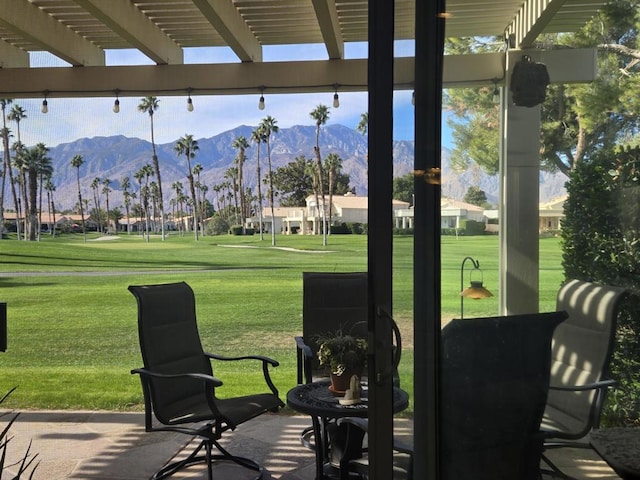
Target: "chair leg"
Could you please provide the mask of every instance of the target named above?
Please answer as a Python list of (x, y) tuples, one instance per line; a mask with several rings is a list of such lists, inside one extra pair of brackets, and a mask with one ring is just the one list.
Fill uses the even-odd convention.
[[(253, 477), (253, 480), (258, 480), (262, 479), (264, 472), (264, 468), (259, 464), (253, 460), (243, 457), (233, 455), (226, 450), (215, 439), (206, 439), (201, 441), (189, 456), (182, 460), (168, 464), (161, 469), (152, 476), (150, 480), (163, 480), (173, 475), (177, 472), (182, 469), (198, 463), (207, 463), (207, 480), (213, 480), (213, 464), (217, 461), (231, 461), (243, 467), (257, 472), (257, 476)], [(212, 454), (212, 446), (216, 447), (220, 454)], [(198, 455), (204, 446), (206, 454), (202, 455)]]

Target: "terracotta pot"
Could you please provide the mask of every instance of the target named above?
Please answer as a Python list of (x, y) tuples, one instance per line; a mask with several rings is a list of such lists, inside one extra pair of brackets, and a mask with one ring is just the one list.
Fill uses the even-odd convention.
[(337, 375), (333, 373), (330, 374), (331, 382), (330, 390), (335, 394), (344, 395), (345, 391), (350, 388), (350, 381), (352, 376), (356, 375), (361, 378), (362, 371), (358, 372), (350, 370), (346, 370), (342, 375)]

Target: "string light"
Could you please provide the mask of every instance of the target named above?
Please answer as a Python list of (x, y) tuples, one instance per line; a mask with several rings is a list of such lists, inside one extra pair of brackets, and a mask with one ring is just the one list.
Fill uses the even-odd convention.
[(265, 101), (263, 93), (264, 93), (264, 87), (261, 87), (261, 94), (258, 105), (259, 110), (264, 110), (265, 108)]
[(41, 110), (42, 113), (44, 114), (48, 113), (48, 104), (47, 97), (47, 93), (45, 90), (44, 95), (44, 99), (42, 103)]
[(194, 110), (194, 107), (192, 99), (190, 93), (191, 93), (191, 89), (188, 90), (187, 109), (190, 113), (191, 112)]
[(118, 96), (119, 91), (117, 89), (116, 91), (116, 98), (112, 109), (114, 113), (119, 113), (120, 111), (120, 104)]
[(338, 85), (336, 84), (334, 85), (335, 89), (335, 92), (333, 98), (333, 107), (335, 108), (339, 108), (340, 105), (338, 91), (337, 93)]

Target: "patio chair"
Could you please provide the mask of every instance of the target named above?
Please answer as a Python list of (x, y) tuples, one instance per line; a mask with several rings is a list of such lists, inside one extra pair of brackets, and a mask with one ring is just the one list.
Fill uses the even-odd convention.
[[(168, 477), (183, 468), (198, 462), (207, 462), (208, 479), (212, 478), (212, 464), (219, 460), (229, 460), (258, 473), (255, 479), (262, 478), (263, 468), (253, 460), (232, 455), (218, 443), (224, 432), (235, 429), (239, 425), (266, 412), (274, 412), (284, 406), (269, 375), (269, 367), (279, 366), (275, 360), (260, 356), (226, 357), (203, 352), (196, 321), (194, 293), (188, 284), (181, 282), (160, 285), (130, 286), (130, 290), (137, 300), (139, 340), (144, 367), (132, 370), (132, 374), (140, 374), (145, 406), (145, 431), (173, 431), (197, 437), (201, 440), (193, 452), (184, 460), (164, 466), (151, 478), (155, 480)], [(261, 366), (268, 392), (244, 396), (220, 399), (216, 394), (223, 384), (219, 379), (213, 376), (212, 360), (235, 361), (256, 361)], [(221, 453), (212, 455), (212, 447)], [(204, 456), (199, 454), (204, 447)]]
[(295, 337), (297, 358), (297, 380), (298, 384), (310, 382), (328, 374), (320, 369), (317, 354), (319, 346), (318, 339), (321, 335), (338, 331), (358, 337), (367, 338), (368, 332), (368, 285), (366, 272), (333, 273), (319, 272), (303, 272), (303, 311), (302, 336)]
[[(589, 448), (588, 433), (599, 426), (601, 412), (608, 389), (615, 385), (615, 381), (610, 378), (609, 365), (613, 350), (617, 319), (621, 302), (628, 292), (625, 288), (602, 285), (578, 280), (571, 280), (559, 289), (556, 308), (568, 311), (569, 319), (556, 329), (553, 339), (550, 389), (542, 422), (541, 429), (545, 437), (545, 449), (566, 447), (577, 448)], [(563, 478), (572, 478), (564, 474), (546, 455), (542, 457), (554, 474)]]
[[(537, 480), (543, 440), (539, 430), (549, 383), (551, 340), (554, 330), (568, 315), (564, 312), (545, 313), (497, 317), (452, 320), (442, 331), (441, 350), (441, 369), (440, 456), (441, 478), (445, 480)], [(366, 476), (366, 457), (354, 458), (344, 457), (342, 467)], [(411, 478), (412, 457), (410, 448), (395, 449), (409, 455), (407, 478)], [(358, 424), (357, 419), (343, 419), (341, 423)]]
[[(324, 334), (338, 331), (362, 338), (368, 338), (368, 284), (366, 272), (349, 272), (345, 273), (325, 272), (303, 272), (303, 335), (295, 337), (297, 357), (297, 384), (310, 382), (327, 376), (327, 372), (320, 369), (317, 357), (318, 346), (318, 338)], [(395, 383), (399, 384), (397, 370), (401, 357), (401, 336), (398, 326), (391, 317), (387, 316), (393, 335), (394, 349), (393, 360)]]
[[(297, 384), (308, 383), (328, 376), (327, 372), (321, 369), (317, 358), (318, 338), (324, 334), (338, 331), (362, 338), (368, 338), (368, 274), (364, 272), (348, 272), (344, 273), (328, 272), (303, 272), (303, 335), (295, 337), (297, 357)], [(397, 370), (400, 361), (402, 348), (399, 328), (391, 317), (387, 316), (394, 339), (394, 355), (393, 359), (394, 375), (394, 384), (399, 385)], [(301, 432), (301, 444), (307, 448), (314, 449), (313, 428), (309, 427)]]

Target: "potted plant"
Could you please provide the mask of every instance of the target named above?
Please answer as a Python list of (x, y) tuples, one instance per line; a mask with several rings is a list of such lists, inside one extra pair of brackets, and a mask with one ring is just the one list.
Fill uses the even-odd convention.
[(361, 377), (367, 361), (367, 341), (363, 338), (358, 338), (344, 333), (339, 330), (337, 332), (320, 337), (318, 341), (319, 348), (318, 353), (318, 358), (320, 366), (327, 368), (329, 371), (332, 383), (330, 389), (335, 393), (344, 393), (349, 387), (351, 377), (354, 375)]

